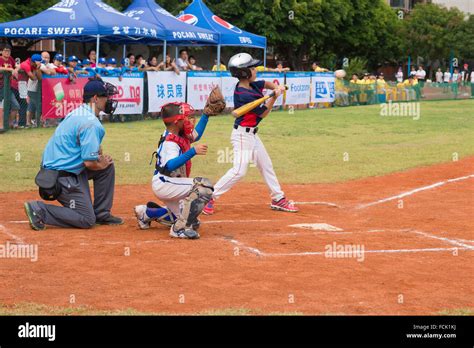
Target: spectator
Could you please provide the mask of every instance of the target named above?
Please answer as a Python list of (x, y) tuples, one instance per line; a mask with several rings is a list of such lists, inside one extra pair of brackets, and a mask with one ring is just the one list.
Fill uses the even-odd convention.
[(191, 70), (200, 71), (204, 70), (200, 67), (196, 65), (196, 60), (194, 56), (190, 56), (189, 59), (189, 64), (191, 68)]
[(56, 75), (54, 64), (50, 63), (50, 54), (46, 51), (41, 52), (42, 63), (40, 69), (36, 70), (37, 79), (33, 79), (29, 78), (27, 88), (27, 119), (31, 120), (35, 118), (38, 122), (40, 119), (41, 111), (39, 107), (40, 105), (40, 100), (41, 96), (38, 90), (42, 75)]
[(142, 55), (138, 55), (136, 58), (137, 62), (137, 66), (139, 69), (139, 71), (145, 71), (145, 70), (147, 66), (148, 65), (146, 60), (145, 59)]
[(154, 57), (149, 58), (148, 63), (148, 67), (144, 70), (149, 71), (159, 71), (159, 63), (157, 57), (153, 56)]
[(396, 79), (398, 83), (403, 83), (403, 80), (404, 76), (402, 67), (400, 67), (399, 66), (398, 71), (396, 74)]
[(384, 74), (382, 73), (380, 73), (377, 80), (376, 81), (377, 92), (378, 102), (381, 103), (385, 103), (386, 101), (387, 90), (386, 87), (386, 82), (384, 78)]
[(132, 68), (135, 67), (136, 67), (136, 58), (134, 54), (130, 53), (127, 55), (128, 63), (128, 67)]
[(470, 75), (471, 87), (471, 98), (474, 98), (474, 69), (473, 69)]
[(98, 60), (96, 68), (95, 67), (96, 74), (101, 75), (108, 75), (107, 64), (107, 60), (103, 57), (102, 57), (98, 59)]
[[(20, 68), (24, 74), (21, 75), (25, 76), (24, 81), (30, 81), (27, 79), (33, 80), (32, 85), (34, 85), (33, 91), (30, 90), (28, 94), (31, 107), (29, 103), (26, 118), (26, 128), (30, 127), (33, 125), (37, 126), (34, 120), (32, 120), (32, 114), (36, 111), (37, 105), (37, 90), (37, 86), (38, 80), (41, 80), (42, 76), (41, 69), (41, 65), (45, 63), (42, 59), (42, 56), (39, 54), (33, 54), (31, 57), (20, 64)], [(35, 98), (35, 100), (32, 99)]]
[(59, 74), (68, 74), (68, 70), (64, 67), (63, 63), (64, 61), (64, 57), (60, 54), (56, 54), (53, 60), (53, 64), (55, 68), (56, 73)]
[(49, 52), (45, 51), (44, 50), (41, 54), (42, 59), (45, 63), (41, 65), (41, 67), (40, 68), (42, 73), (48, 75), (54, 75), (56, 74), (55, 67), (53, 63), (51, 63), (50, 55)]
[(461, 74), (460, 74), (458, 69), (456, 67), (452, 75), (452, 83), (451, 85), (453, 93), (457, 96), (458, 92), (459, 84), (461, 80)]
[(91, 68), (95, 68), (97, 65), (97, 57), (95, 49), (90, 49), (87, 54), (87, 57), (91, 63), (91, 65), (90, 63)]
[(409, 76), (415, 77), (417, 73), (415, 69), (415, 66), (412, 66), (411, 69)]
[(188, 59), (188, 54), (187, 50), (183, 49), (179, 51), (179, 57), (176, 62), (176, 64), (179, 70), (182, 71), (186, 71), (191, 70), (190, 65)]
[[(220, 71), (227, 71), (227, 69), (223, 61), (221, 59), (220, 66)], [(215, 59), (214, 63), (215, 63), (213, 67), (212, 66), (212, 71), (217, 71), (217, 59)], [(258, 68), (257, 71), (259, 71)]]
[(167, 54), (165, 63), (161, 62), (158, 66), (159, 70), (168, 71), (174, 71), (178, 76), (180, 73), (180, 72), (173, 59), (173, 62), (169, 54)]
[[(19, 99), (18, 84), (18, 76), (19, 66), (11, 56), (11, 46), (5, 45), (1, 51), (0, 62), (0, 99), (2, 103), (5, 97), (10, 97), (11, 101), (10, 110), (10, 119), (16, 121), (18, 118), (18, 113), (20, 109)], [(10, 91), (4, 91), (4, 73), (11, 73), (10, 80)], [(0, 114), (0, 131), (3, 132), (4, 120), (3, 109)]]
[(277, 61), (276, 68), (274, 69), (272, 69), (272, 71), (277, 72), (286, 72), (292, 70), (288, 67), (283, 67), (283, 62), (281, 61)]
[(67, 68), (69, 76), (69, 81), (70, 79), (71, 83), (75, 83), (75, 79), (77, 78), (77, 75), (84, 74), (88, 74), (88, 72), (84, 70), (82, 70), (79, 66), (79, 59), (75, 56), (73, 55), (68, 58), (68, 68)]
[(415, 75), (419, 83), (420, 93), (421, 93), (421, 97), (424, 98), (423, 91), (423, 89), (426, 77), (426, 71), (424, 70), (422, 65), (420, 65)]
[(467, 84), (469, 81), (469, 65), (466, 63), (463, 65), (462, 78), (463, 85), (467, 85)]
[(446, 92), (447, 94), (449, 85), (451, 82), (451, 74), (449, 68), (447, 68), (444, 74), (444, 83), (443, 92)]
[(436, 77), (436, 83), (440, 85), (443, 83), (443, 73), (441, 69), (442, 68), (438, 68), (438, 69), (435, 75)]
[(328, 72), (329, 70), (325, 68), (323, 68), (319, 66), (319, 62), (313, 62), (312, 65), (312, 69), (316, 72)]
[(353, 74), (351, 79), (350, 81), (349, 96), (350, 102), (356, 104), (354, 105), (359, 105), (360, 103), (360, 93), (361, 95), (360, 88), (361, 80), (359, 80), (359, 78), (357, 74)]

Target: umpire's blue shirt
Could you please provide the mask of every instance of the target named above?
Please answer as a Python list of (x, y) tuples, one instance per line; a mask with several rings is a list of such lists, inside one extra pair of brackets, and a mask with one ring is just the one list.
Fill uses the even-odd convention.
[(105, 134), (105, 130), (89, 105), (83, 104), (66, 116), (66, 117), (59, 125), (46, 146), (42, 160), (43, 166), (48, 169), (60, 170), (78, 174), (83, 171), (85, 167), (83, 162), (98, 160), (100, 145)]

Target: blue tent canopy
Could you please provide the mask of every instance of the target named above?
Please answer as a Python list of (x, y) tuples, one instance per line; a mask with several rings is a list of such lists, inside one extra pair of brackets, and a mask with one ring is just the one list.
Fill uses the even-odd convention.
[(0, 37), (42, 39), (62, 39), (70, 41), (88, 41), (103, 40), (116, 43), (151, 42), (163, 41), (166, 37), (163, 29), (153, 24), (131, 18), (123, 14), (99, 0), (62, 0), (53, 6), (38, 14), (28, 18), (6, 23), (0, 23)]
[(245, 31), (229, 23), (215, 15), (203, 2), (202, 0), (195, 0), (182, 12), (184, 13), (177, 18), (183, 22), (203, 28), (211, 30), (220, 34), (220, 39), (219, 44), (222, 46), (235, 46), (261, 48), (266, 49), (266, 38), (262, 36), (256, 35)]
[(135, 19), (144, 21), (158, 25), (166, 35), (165, 39), (169, 43), (175, 43), (197, 45), (214, 45), (218, 44), (219, 34), (215, 31), (205, 29), (193, 26), (180, 21), (167, 11), (160, 6), (153, 0), (135, 0), (126, 10), (124, 14)]

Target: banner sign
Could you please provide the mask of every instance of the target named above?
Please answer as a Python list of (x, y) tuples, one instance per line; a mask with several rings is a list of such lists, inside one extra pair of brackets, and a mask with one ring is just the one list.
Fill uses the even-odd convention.
[(312, 90), (311, 97), (311, 102), (318, 103), (322, 103), (329, 102), (331, 103), (335, 101), (335, 77), (334, 73), (312, 73), (311, 82)]
[(144, 73), (140, 72), (136, 73), (129, 73), (124, 75), (120, 81), (118, 77), (102, 77), (103, 80), (112, 84), (117, 87), (119, 93), (114, 98), (119, 102), (115, 114), (119, 115), (134, 114), (143, 114), (144, 88)]
[(299, 72), (286, 72), (286, 85), (288, 85), (288, 89), (286, 92), (285, 104), (288, 105), (306, 104), (310, 103), (311, 91), (311, 73)]
[(83, 103), (83, 90), (85, 85), (88, 81), (87, 77), (76, 78), (72, 84), (67, 77), (50, 77), (44, 74), (42, 81), (42, 114), (44, 119), (51, 118), (63, 118), (78, 107)]
[(221, 72), (211, 72), (191, 71), (186, 75), (188, 76), (187, 83), (187, 103), (191, 105), (194, 109), (198, 110), (202, 110), (204, 107), (210, 92), (216, 86), (221, 87)]
[[(264, 80), (266, 81), (271, 82), (277, 85), (284, 85), (285, 83), (285, 73), (271, 72), (260, 72), (258, 73), (257, 74), (257, 80)], [(283, 94), (275, 101), (274, 106), (282, 106), (283, 104)], [(267, 95), (271, 93), (270, 89), (269, 91), (264, 89), (264, 95)]]
[(161, 107), (166, 104), (172, 102), (186, 102), (186, 80), (187, 76), (186, 72), (182, 72), (178, 75), (174, 72), (148, 72), (148, 93), (149, 101), (148, 112), (157, 112), (161, 111)]

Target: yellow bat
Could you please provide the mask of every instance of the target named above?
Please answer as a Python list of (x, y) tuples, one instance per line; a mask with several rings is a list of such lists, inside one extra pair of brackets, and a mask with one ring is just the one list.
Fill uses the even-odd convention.
[[(267, 100), (275, 95), (275, 91), (274, 91), (268, 95), (246, 104), (236, 109), (232, 112), (232, 115), (237, 118), (238, 117), (242, 116), (247, 113), (254, 109)], [(288, 88), (288, 86), (284, 86), (286, 91)]]

